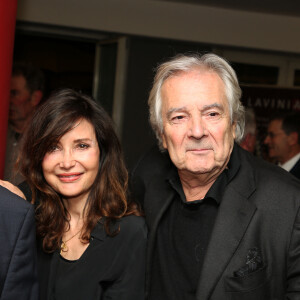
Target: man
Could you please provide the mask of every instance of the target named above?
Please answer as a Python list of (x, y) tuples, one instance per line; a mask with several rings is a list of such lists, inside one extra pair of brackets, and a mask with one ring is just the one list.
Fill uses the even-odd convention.
[(242, 138), (244, 119), (244, 109), (240, 101), (241, 92), (235, 73), (226, 61), (212, 53), (201, 56), (179, 56), (161, 65), (158, 69), (149, 98), (150, 121), (158, 139), (159, 145), (166, 152), (161, 154), (154, 149), (140, 160), (132, 175), (132, 195), (142, 204), (149, 229), (149, 236), (147, 258), (147, 269), (146, 298), (156, 300), (165, 299), (175, 300), (276, 299), (300, 299), (300, 183), (283, 170), (256, 158), (233, 142)]
[(254, 111), (252, 108), (246, 108), (245, 111), (245, 125), (244, 134), (242, 139), (240, 142), (240, 146), (251, 153), (255, 153), (256, 141), (256, 121)]
[(278, 117), (273, 118), (269, 123), (267, 135), (264, 142), (268, 147), (269, 155), (270, 158), (275, 159), (278, 163), (278, 165), (298, 178), (300, 178), (300, 113), (291, 113), (284, 116)]
[(7, 190), (5, 187), (0, 186), (0, 262), (0, 300), (7, 300), (23, 299), (34, 300), (38, 300), (38, 294), (37, 271), (36, 260), (35, 229), (34, 214), (33, 206), (23, 199)]
[(6, 149), (5, 170), (4, 179), (16, 184), (18, 184), (23, 181), (23, 177), (19, 174), (14, 175), (14, 166), (19, 146), (19, 138), (22, 134), (25, 128), (26, 124), (30, 119), (33, 112), (42, 99), (43, 95), (44, 81), (44, 77), (40, 70), (29, 64), (15, 64), (12, 71), (12, 72), (10, 97), (9, 116), (9, 124), (8, 128)]

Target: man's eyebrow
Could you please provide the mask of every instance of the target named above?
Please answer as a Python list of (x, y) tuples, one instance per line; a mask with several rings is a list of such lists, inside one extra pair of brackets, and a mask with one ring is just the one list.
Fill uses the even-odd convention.
[[(223, 111), (224, 110), (224, 106), (222, 104), (218, 103), (212, 103), (214, 104), (204, 105), (201, 110), (202, 111), (206, 111), (213, 108), (217, 108)], [(183, 106), (181, 107), (170, 108), (166, 114), (169, 119), (173, 112), (180, 112), (187, 111), (187, 107), (185, 106)]]
[(175, 112), (180, 112), (185, 111), (188, 109), (184, 106), (180, 107), (176, 108), (178, 107), (174, 108), (172, 108), (168, 110), (166, 116), (167, 114), (167, 118), (170, 118), (171, 114)]
[(221, 110), (224, 110), (224, 106), (222, 104), (218, 103), (214, 103), (209, 105), (204, 105), (202, 109), (202, 111), (204, 111), (208, 110), (212, 108), (217, 108)]

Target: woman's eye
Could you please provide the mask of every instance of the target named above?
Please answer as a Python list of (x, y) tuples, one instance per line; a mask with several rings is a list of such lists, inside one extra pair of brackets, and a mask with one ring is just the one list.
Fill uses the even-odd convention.
[(48, 152), (50, 152), (50, 153), (55, 151), (59, 149), (58, 145), (53, 145), (49, 148)]
[(82, 149), (86, 149), (90, 147), (88, 144), (80, 143), (79, 145), (78, 143), (78, 148)]

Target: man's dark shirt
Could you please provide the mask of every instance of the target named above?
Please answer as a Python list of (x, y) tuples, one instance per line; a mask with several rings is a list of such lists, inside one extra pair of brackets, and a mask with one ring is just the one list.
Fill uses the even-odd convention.
[(169, 171), (167, 181), (176, 192), (173, 200), (163, 217), (159, 225), (158, 229), (153, 261), (151, 281), (150, 299), (157, 300), (163, 299), (182, 300), (195, 300), (197, 287), (200, 278), (202, 266), (222, 197), (227, 184), (231, 181), (238, 171), (240, 164), (237, 154), (233, 151), (228, 166), (219, 176), (207, 193), (203, 200), (187, 202), (181, 184), (176, 167)]

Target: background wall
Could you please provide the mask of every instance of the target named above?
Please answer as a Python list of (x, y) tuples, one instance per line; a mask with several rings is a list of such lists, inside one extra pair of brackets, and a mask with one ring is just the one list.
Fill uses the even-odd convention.
[(276, 51), (300, 53), (300, 41), (299, 36), (300, 18), (291, 16), (264, 14), (244, 11), (215, 8), (206, 6), (149, 0), (65, 0), (18, 0), (17, 20), (80, 28), (103, 31), (180, 40), (214, 44), (218, 44)]

